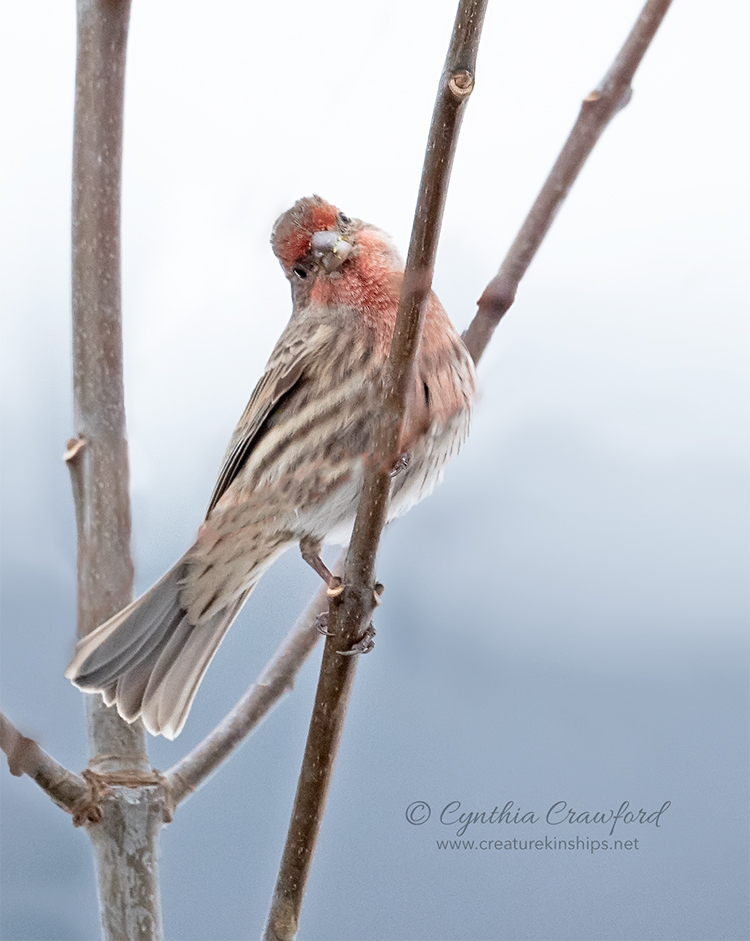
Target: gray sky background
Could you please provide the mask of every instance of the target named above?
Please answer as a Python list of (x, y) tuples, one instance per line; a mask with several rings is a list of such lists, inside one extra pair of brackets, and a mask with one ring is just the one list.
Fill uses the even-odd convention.
[[(438, 492), (387, 533), (378, 567), (386, 587), (375, 652), (361, 666), (303, 917), (304, 939), (739, 939), (747, 937), (747, 260), (746, 3), (676, 0), (635, 79), (633, 100), (607, 131), (563, 209), (482, 363), (480, 397), (470, 439)], [(336, 5), (136, 2), (128, 52), (123, 230), (126, 377), (137, 587), (142, 591), (180, 555), (195, 535), (227, 440), (291, 308), (288, 287), (267, 244), (273, 220), (297, 198), (314, 192), (388, 231), (405, 251), (434, 95), (456, 7), (446, 0)], [(69, 223), (75, 24), (72, 2), (5, 5), (0, 26), (4, 119), (0, 128), (3, 446), (2, 704), (19, 727), (73, 769), (86, 765), (81, 695), (62, 678), (74, 636), (74, 530), (69, 486), (60, 456), (70, 434)], [(580, 100), (598, 83), (641, 8), (637, 0), (491, 3), (450, 192), (434, 287), (461, 330), (468, 322), (576, 117)], [(294, 691), (229, 765), (181, 809), (161, 840), (167, 937), (224, 941), (259, 936), (281, 853), (316, 679), (317, 654)], [(98, 934), (91, 859), (86, 837), (29, 782), (2, 773), (3, 939), (89, 939)], [(456, 835), (435, 819), (449, 801), (488, 812), (509, 802), (539, 814), (560, 799), (581, 810), (671, 804), (658, 827), (640, 827), (638, 851), (439, 851), (436, 842)], [(165, 769), (210, 730), (255, 678), (314, 588), (317, 578), (290, 552), (265, 578), (209, 671), (184, 732), (175, 743), (153, 742), (153, 764)], [(598, 828), (539, 824), (474, 827), (465, 839), (603, 838)], [(404, 812), (415, 800), (430, 803), (434, 815), (424, 826), (410, 826)]]

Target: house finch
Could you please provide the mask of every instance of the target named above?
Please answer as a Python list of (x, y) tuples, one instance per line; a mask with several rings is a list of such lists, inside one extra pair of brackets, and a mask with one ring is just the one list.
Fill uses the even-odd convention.
[[(80, 641), (66, 676), (86, 692), (97, 692), (129, 722), (140, 716), (149, 732), (174, 738), (182, 728), (200, 682), (225, 633), (264, 572), (287, 547), (299, 542), (303, 557), (325, 578), (332, 578), (319, 556), (323, 542), (346, 542), (351, 534), (367, 461), (372, 457), (383, 398), (385, 368), (394, 329), (404, 262), (384, 231), (350, 218), (317, 196), (301, 199), (276, 222), (270, 241), (292, 289), (293, 311), (229, 443), (205, 519), (193, 546), (153, 588)], [(476, 380), (471, 358), (435, 295), (430, 293), (394, 468), (388, 518), (399, 516), (432, 490), (442, 476), (443, 465), (465, 439)]]

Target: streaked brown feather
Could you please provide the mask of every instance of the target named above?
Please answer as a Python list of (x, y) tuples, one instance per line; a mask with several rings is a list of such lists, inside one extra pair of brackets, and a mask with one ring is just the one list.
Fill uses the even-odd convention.
[[(174, 737), (182, 728), (199, 684), (226, 631), (263, 573), (285, 549), (301, 540), (346, 541), (350, 532), (361, 490), (365, 464), (373, 455), (382, 407), (388, 355), (396, 318), (404, 264), (388, 237), (375, 227), (342, 217), (332, 205), (317, 197), (300, 200), (274, 227), (273, 247), (292, 286), (294, 310), (231, 438), (197, 540), (177, 565), (148, 592), (82, 641), (66, 675), (87, 690), (98, 690), (129, 722), (141, 715), (148, 730)], [(399, 446), (406, 458), (393, 480), (389, 519), (401, 514), (434, 488), (446, 462), (466, 437), (475, 373), (466, 350), (435, 295), (429, 295)], [(315, 233), (325, 232), (324, 244), (342, 245), (341, 253), (325, 271), (314, 268)]]

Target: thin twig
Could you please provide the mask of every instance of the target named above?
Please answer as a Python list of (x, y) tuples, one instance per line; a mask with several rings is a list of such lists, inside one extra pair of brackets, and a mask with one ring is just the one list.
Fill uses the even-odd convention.
[(33, 740), (24, 736), (4, 714), (0, 713), (0, 748), (6, 754), (10, 773), (16, 776), (29, 775), (39, 786), (59, 806), (73, 815), (90, 794), (89, 786), (84, 778), (68, 770), (49, 755)]
[[(267, 665), (255, 684), (249, 688), (236, 705), (206, 738), (165, 774), (175, 806), (199, 788), (217, 768), (245, 739), (260, 723), (284, 694), (293, 688), (295, 676), (322, 637), (317, 627), (318, 616), (329, 609), (325, 584), (315, 595), (286, 638)], [(334, 568), (334, 572), (341, 571), (344, 555)]]
[(630, 99), (633, 76), (670, 5), (671, 0), (648, 0), (622, 48), (600, 84), (582, 103), (578, 118), (540, 193), (517, 235), (496, 276), (490, 281), (478, 303), (478, 311), (462, 338), (474, 360), (478, 362), (500, 320), (514, 302), (518, 286), (548, 231), (558, 211), (603, 131), (614, 116)]
[(319, 682), (289, 830), (265, 932), (268, 941), (291, 941), (297, 931), (300, 911), (333, 770), (358, 658), (339, 655), (361, 639), (369, 625), (374, 607), (374, 572), (377, 549), (386, 517), (392, 468), (405, 408), (405, 396), (416, 352), (424, 305), (430, 289), (444, 206), (463, 110), (474, 85), (476, 57), (487, 0), (460, 0), (449, 48), (435, 104), (389, 361), (383, 417), (377, 448), (378, 460), (368, 468), (345, 566), (344, 592), (330, 603), (328, 627), (332, 635), (325, 644)]

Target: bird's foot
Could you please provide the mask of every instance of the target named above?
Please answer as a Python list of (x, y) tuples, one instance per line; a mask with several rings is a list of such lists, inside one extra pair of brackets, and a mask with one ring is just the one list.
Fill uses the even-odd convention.
[(400, 473), (408, 468), (410, 461), (410, 454), (406, 453), (400, 455), (390, 472), (391, 479), (395, 478)]
[(373, 624), (371, 623), (360, 640), (355, 643), (349, 651), (337, 651), (341, 656), (351, 656), (367, 654), (374, 648), (374, 639), (376, 632)]
[(335, 635), (332, 632), (328, 631), (328, 612), (321, 612), (316, 619), (316, 629), (319, 634), (330, 637)]

